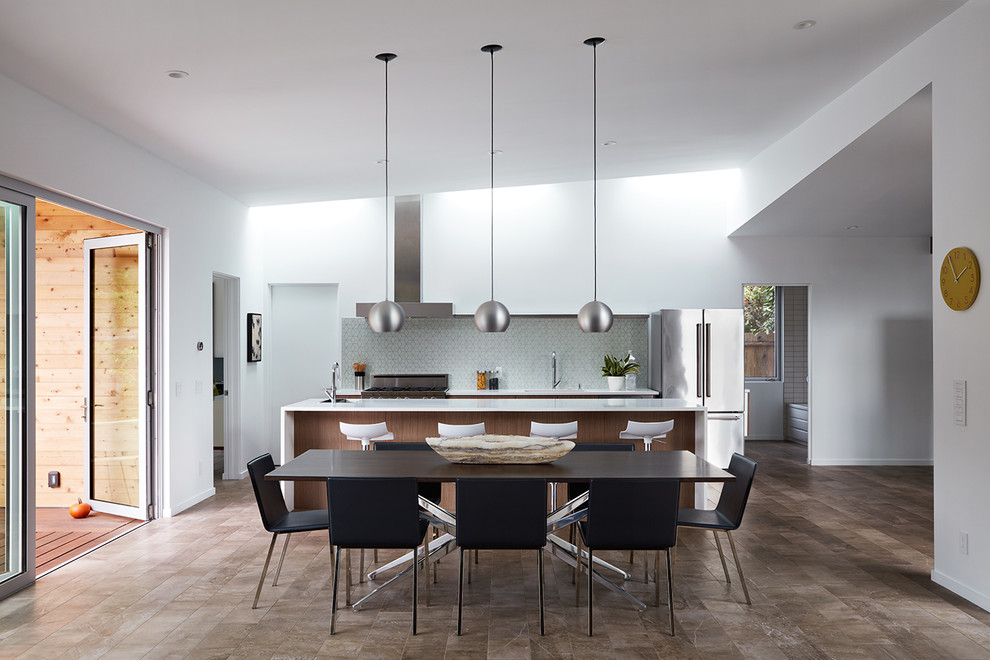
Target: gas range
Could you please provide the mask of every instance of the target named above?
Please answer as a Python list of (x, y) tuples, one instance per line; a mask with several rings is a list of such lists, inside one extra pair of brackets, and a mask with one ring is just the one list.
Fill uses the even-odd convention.
[(362, 398), (389, 398), (396, 399), (407, 398), (411, 399), (434, 398), (445, 398), (448, 387), (448, 374), (381, 374), (373, 376), (368, 387), (362, 391)]

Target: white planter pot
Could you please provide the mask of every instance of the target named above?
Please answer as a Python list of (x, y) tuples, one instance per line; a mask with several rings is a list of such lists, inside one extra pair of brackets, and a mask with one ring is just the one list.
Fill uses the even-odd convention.
[(624, 388), (625, 380), (625, 376), (607, 376), (606, 378), (608, 382), (608, 389), (611, 391), (622, 391)]

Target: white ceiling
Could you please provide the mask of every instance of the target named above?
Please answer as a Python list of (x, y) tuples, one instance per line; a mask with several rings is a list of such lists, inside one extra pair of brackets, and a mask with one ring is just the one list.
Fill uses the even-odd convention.
[[(0, 0), (0, 72), (168, 161), (250, 206), (373, 196), (383, 193), (383, 65), (373, 56), (387, 50), (400, 55), (389, 67), (391, 193), (404, 194), (487, 187), (491, 65), (480, 46), (494, 42), (505, 46), (495, 57), (495, 100), (496, 186), (591, 179), (592, 161), (592, 49), (581, 44), (589, 35), (607, 38), (598, 49), (599, 141), (614, 140), (616, 145), (599, 149), (599, 178), (740, 167), (962, 4), (961, 0), (635, 0), (610, 3), (592, 0), (502, 0), (485, 4), (460, 0), (343, 2), (324, 0), (171, 0), (165, 3), (124, 0)], [(794, 30), (792, 25), (808, 18), (818, 22), (812, 30)], [(189, 72), (189, 78), (175, 81), (164, 73), (174, 68)]]
[(931, 237), (932, 199), (932, 93), (930, 85), (896, 109), (734, 232), (733, 236), (836, 236), (877, 237), (882, 236)]

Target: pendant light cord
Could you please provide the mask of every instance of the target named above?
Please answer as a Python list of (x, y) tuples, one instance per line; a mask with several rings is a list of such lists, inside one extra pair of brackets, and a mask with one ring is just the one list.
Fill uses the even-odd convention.
[(594, 121), (593, 134), (593, 193), (594, 237), (594, 300), (597, 300), (597, 145), (598, 147), (597, 137), (597, 42), (593, 42), (593, 117)]
[(385, 159), (384, 163), (385, 175), (385, 198), (384, 202), (385, 206), (385, 270), (384, 276), (385, 286), (385, 300), (388, 300), (388, 225), (389, 213), (388, 209), (389, 187), (389, 160), (388, 137), (388, 65), (389, 59), (382, 60), (385, 62), (384, 91), (384, 126), (385, 148)]
[(490, 268), (491, 300), (494, 300), (494, 158), (495, 154), (494, 149), (494, 55), (495, 49), (491, 48), (489, 51), (491, 62), (491, 91), (490, 114), (491, 119), (490, 148)]

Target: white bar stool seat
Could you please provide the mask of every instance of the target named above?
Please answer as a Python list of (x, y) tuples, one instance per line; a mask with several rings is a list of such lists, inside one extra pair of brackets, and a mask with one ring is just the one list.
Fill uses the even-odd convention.
[(357, 424), (353, 423), (339, 422), (340, 430), (345, 437), (350, 440), (360, 441), (362, 444), (362, 450), (369, 450), (371, 442), (394, 440), (394, 434), (388, 431), (386, 423), (382, 422), (369, 424)]
[[(651, 447), (653, 440), (665, 437), (673, 428), (675, 421), (671, 420), (660, 422), (640, 422), (629, 420), (626, 429), (620, 432), (619, 439), (641, 439), (644, 441), (645, 451), (651, 451)], [(659, 443), (665, 444), (664, 440), (658, 440)]]
[(486, 434), (486, 427), (484, 422), (473, 424), (449, 424), (438, 422), (438, 433), (441, 438), (457, 438), (468, 437)]
[(578, 426), (578, 421), (562, 423), (541, 423), (533, 421), (531, 424), (531, 430), (530, 437), (555, 438), (559, 440), (569, 440), (577, 438)]

